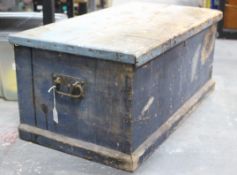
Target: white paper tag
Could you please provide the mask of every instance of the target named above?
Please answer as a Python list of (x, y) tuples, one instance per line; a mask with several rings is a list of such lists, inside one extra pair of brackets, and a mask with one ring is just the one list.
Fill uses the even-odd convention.
[(58, 124), (59, 122), (58, 117), (58, 113), (56, 107), (56, 86), (52, 86), (48, 91), (49, 94), (52, 90), (53, 92), (53, 121)]
[(58, 124), (59, 123), (58, 118), (58, 113), (56, 107), (54, 107), (53, 110), (53, 118), (54, 122)]

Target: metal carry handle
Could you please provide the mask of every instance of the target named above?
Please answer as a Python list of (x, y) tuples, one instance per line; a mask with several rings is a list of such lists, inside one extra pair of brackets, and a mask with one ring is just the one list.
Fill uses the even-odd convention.
[(84, 95), (84, 90), (81, 84), (82, 83), (77, 82), (73, 84), (73, 88), (76, 89), (74, 88), (78, 89), (79, 93), (78, 95), (75, 95), (71, 93), (67, 93), (60, 91), (56, 89), (55, 92), (60, 95), (76, 99), (79, 99), (83, 97)]
[(60, 77), (56, 77), (55, 81), (54, 79), (55, 89), (55, 93), (60, 95), (76, 99), (79, 99), (84, 97), (84, 90), (83, 88), (84, 82), (81, 82), (77, 81), (72, 84), (72, 83), (67, 84), (67, 86), (71, 89), (69, 93), (67, 92), (60, 91), (60, 86), (62, 86), (64, 84), (62, 78)]

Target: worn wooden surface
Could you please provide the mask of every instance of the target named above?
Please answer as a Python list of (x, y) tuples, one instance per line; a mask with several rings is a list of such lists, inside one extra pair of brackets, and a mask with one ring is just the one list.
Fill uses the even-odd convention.
[(206, 83), (187, 101), (163, 124), (144, 141), (137, 149), (133, 151), (132, 155), (133, 165), (133, 170), (137, 169), (154, 151), (157, 147), (159, 147), (162, 142), (175, 130), (177, 126), (184, 118), (189, 116), (189, 115), (198, 105), (201, 101), (210, 91), (214, 89), (215, 85), (215, 81), (210, 80)]
[[(74, 138), (83, 140), (94, 143), (127, 153), (131, 153), (131, 99), (129, 99), (132, 90), (131, 83), (133, 75), (133, 67), (130, 65), (120, 63), (104, 61), (60, 53), (33, 49), (32, 53), (33, 63), (33, 82), (34, 90), (36, 126), (40, 128)], [(59, 122), (58, 124), (53, 121), (52, 113), (53, 105), (53, 94), (48, 93), (48, 89), (54, 84), (52, 80), (54, 74), (64, 75), (79, 78), (85, 81), (85, 88), (84, 86), (85, 96), (81, 99), (71, 99), (71, 98), (59, 95), (56, 96), (56, 106), (58, 113)]]
[(132, 171), (133, 169), (133, 162), (132, 157), (128, 154), (123, 153), (112, 149), (88, 142), (82, 141), (84, 140), (75, 139), (61, 135), (52, 132), (28, 125), (22, 123), (19, 127), (20, 134), (20, 138), (29, 141), (45, 146), (56, 149), (60, 151), (75, 155), (91, 160), (115, 167), (116, 168), (123, 169), (128, 171)]
[(204, 29), (220, 20), (222, 16), (221, 12), (213, 10), (190, 7), (177, 6), (173, 5), (162, 5), (155, 3), (139, 3), (137, 2), (111, 8), (79, 17), (58, 23), (49, 25), (35, 29), (12, 35), (10, 38), (10, 42), (15, 44), (44, 49), (65, 52), (80, 55), (88, 56), (92, 58), (98, 58), (123, 62), (133, 64), (140, 66), (163, 53), (188, 38), (198, 33)]
[[(19, 101), (21, 122), (20, 129), (21, 138), (43, 145), (122, 169), (132, 171), (138, 167), (166, 137), (179, 120), (213, 87), (212, 76), (213, 51), (214, 47), (216, 30), (216, 23), (222, 16), (220, 12), (211, 10), (186, 7), (145, 3), (133, 3), (124, 6), (112, 8), (59, 23), (38, 28), (14, 35), (10, 39), (13, 43), (25, 46), (16, 46), (16, 57), (19, 91)], [(56, 93), (55, 104), (53, 94), (47, 92), (54, 84), (55, 75), (69, 76), (76, 81), (79, 79), (85, 82), (83, 86), (84, 92), (83, 98), (75, 99)], [(58, 123), (53, 118), (54, 105), (57, 111)], [(71, 87), (66, 83), (63, 91)]]
[(185, 117), (187, 117), (190, 113), (197, 105), (204, 96), (213, 89), (214, 85), (214, 81), (209, 81), (193, 96), (178, 110), (159, 128), (151, 135), (147, 138), (145, 142), (138, 147), (133, 153), (129, 154), (124, 153), (101, 146), (80, 140), (67, 137), (45, 130), (25, 124), (22, 124), (19, 126), (20, 138), (29, 141), (61, 151), (67, 153), (78, 156), (114, 167), (120, 169), (132, 172), (136, 170), (153, 152), (173, 131), (178, 123)]
[[(19, 90), (19, 98), (21, 121), (21, 138), (40, 144), (106, 164), (114, 167), (131, 171), (135, 170), (169, 134), (171, 130), (177, 123), (202, 97), (207, 92), (214, 86), (211, 80), (212, 74), (213, 52), (215, 41), (216, 25), (214, 25), (192, 37), (166, 52), (145, 65), (137, 68), (133, 65), (95, 59), (90, 59), (86, 57), (38, 49), (33, 49), (16, 46), (16, 54)], [(74, 99), (56, 94), (56, 108), (58, 112), (59, 123), (53, 122), (53, 94), (48, 93), (48, 89), (53, 86), (53, 78), (55, 74), (64, 75), (81, 79), (85, 81), (85, 96), (81, 99)], [(125, 156), (111, 157), (110, 154), (118, 152)], [(103, 152), (100, 152), (105, 149), (107, 153)], [(26, 64), (26, 69), (23, 68)]]
[(212, 74), (213, 52), (215, 41), (216, 26), (212, 26), (211, 28), (207, 29), (195, 36), (180, 44), (154, 60), (136, 70), (136, 73), (134, 78), (133, 107), (133, 125), (132, 123), (133, 131), (133, 140), (132, 142), (133, 150), (137, 148), (144, 140), (166, 121), (173, 113), (181, 107), (183, 103), (187, 101), (191, 96), (211, 78)]
[(34, 126), (36, 125), (35, 122), (36, 122), (35, 117), (35, 100), (34, 95), (33, 78), (32, 55), (32, 51), (30, 48), (22, 47), (18, 46), (20, 47), (15, 47), (15, 55), (17, 55), (16, 60), (15, 58), (17, 75), (18, 96), (19, 102), (18, 100), (20, 117), (20, 122)]

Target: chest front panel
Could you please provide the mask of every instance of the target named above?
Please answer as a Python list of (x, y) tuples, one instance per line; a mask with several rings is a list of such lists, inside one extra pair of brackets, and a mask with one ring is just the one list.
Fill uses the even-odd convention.
[[(126, 65), (87, 58), (81, 58), (77, 56), (52, 52), (48, 52), (41, 50), (33, 50), (32, 54), (33, 76), (33, 82), (35, 105), (35, 118), (37, 127), (74, 138), (80, 139), (125, 152), (130, 152), (130, 103), (129, 94), (131, 94), (131, 84), (132, 68)], [(72, 87), (74, 83), (82, 81), (83, 95), (77, 99), (77, 92), (75, 92), (73, 97)], [(54, 98), (54, 89), (48, 94), (48, 90), (55, 85), (55, 78), (58, 76), (66, 80), (60, 84), (55, 90), (55, 101)], [(54, 105), (56, 106), (58, 123), (54, 121), (53, 114)]]

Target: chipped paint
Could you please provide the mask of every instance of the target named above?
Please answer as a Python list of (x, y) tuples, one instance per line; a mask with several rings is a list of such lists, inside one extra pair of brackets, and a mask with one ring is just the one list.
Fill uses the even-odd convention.
[(150, 97), (146, 104), (143, 108), (141, 114), (139, 118), (142, 119), (146, 118), (145, 117), (146, 112), (149, 110), (154, 101), (154, 97), (152, 97), (154, 96)]
[(212, 25), (218, 22), (222, 17), (222, 13), (218, 11), (209, 9), (171, 5), (161, 4), (156, 4), (136, 2), (110, 8), (78, 17), (73, 18), (62, 22), (41, 27), (16, 34), (9, 37), (11, 43), (31, 47), (63, 52), (95, 58), (121, 62), (129, 64), (135, 64), (139, 67), (173, 47)]
[[(168, 121), (167, 121), (159, 128), (144, 141), (132, 154), (133, 166), (134, 170), (139, 167), (139, 166), (144, 160), (148, 158), (158, 145), (157, 146), (157, 142), (162, 142), (161, 140), (166, 138), (175, 130), (175, 126), (177, 126), (182, 119), (190, 115), (190, 112), (192, 112), (206, 94), (207, 94), (213, 89), (215, 85), (214, 81), (210, 80), (193, 96), (187, 101), (170, 117)], [(183, 151), (180, 149), (181, 150), (176, 150), (176, 153)]]
[(198, 64), (199, 59), (200, 55), (201, 44), (199, 44), (195, 52), (193, 59), (192, 66), (191, 81), (192, 82), (195, 80), (196, 76), (196, 75)]
[(213, 25), (206, 34), (204, 39), (203, 41), (203, 45), (201, 53), (201, 63), (204, 64), (205, 64), (207, 60), (210, 56), (211, 52), (212, 53), (214, 49), (216, 34), (215, 36), (216, 32), (216, 25)]
[[(72, 34), (73, 39), (62, 37), (58, 46), (65, 43), (64, 39), (68, 39), (64, 48), (80, 52), (81, 46), (73, 47), (66, 44), (75, 44), (79, 40), (90, 45), (83, 45), (83, 50), (95, 54), (92, 59), (74, 55), (64, 54), (59, 58), (57, 53), (33, 48), (29, 57), (33, 66), (30, 71), (25, 73), (25, 69), (18, 69), (19, 80), (24, 80), (26, 75), (30, 74), (30, 80), (22, 86), (20, 81), (20, 106), (23, 111), (21, 117), (27, 120), (19, 126), (21, 138), (27, 140), (62, 151), (122, 169), (133, 171), (171, 131), (182, 118), (205, 93), (205, 89), (191, 101), (187, 101), (205, 82), (197, 82), (190, 84), (191, 60), (198, 44), (202, 43), (206, 30), (187, 41), (187, 47), (180, 46), (173, 48), (171, 47), (193, 35), (206, 27), (207, 23), (198, 24), (199, 20), (193, 22), (192, 11), (188, 11), (174, 28), (160, 30), (157, 26), (174, 26), (174, 23), (164, 23), (167, 19), (164, 14), (169, 14), (170, 11), (162, 10), (162, 18), (158, 18), (155, 7), (150, 7), (154, 15), (146, 11), (145, 15), (139, 15), (142, 19), (135, 28), (130, 28), (129, 32), (137, 32), (130, 37), (129, 33), (120, 30), (124, 27), (127, 32), (126, 23), (124, 19), (125, 26), (111, 27), (108, 23), (109, 29), (105, 28), (105, 39), (101, 33), (97, 38), (79, 35), (75, 38), (76, 33)], [(49, 130), (45, 125), (44, 115), (48, 110), (42, 104), (52, 108), (51, 98), (45, 93), (52, 84), (51, 73), (60, 71), (64, 74), (72, 74), (86, 79), (88, 91), (86, 97), (79, 103), (69, 99), (57, 98), (58, 110), (65, 122), (56, 127), (49, 121)], [(154, 59), (141, 69), (133, 65), (121, 64), (110, 61), (94, 60), (109, 51), (114, 54), (115, 50), (110, 50), (110, 45), (106, 45), (109, 40), (111, 48), (116, 47), (125, 55), (130, 51), (137, 56), (142, 55), (141, 59), (150, 58), (146, 60), (139, 60), (141, 63), (150, 59)], [(30, 102), (34, 113), (30, 115), (24, 103), (29, 100), (23, 94), (27, 94), (35, 100)], [(17, 50), (17, 66), (25, 66), (20, 58), (25, 58), (24, 50)], [(180, 81), (185, 85), (181, 88), (185, 101), (180, 101), (181, 97), (176, 95), (177, 85)], [(147, 27), (147, 35), (140, 37), (139, 33), (143, 26)], [(27, 116), (34, 116), (37, 122), (32, 125)], [(174, 49), (156, 58), (156, 55), (171, 48)], [(143, 24), (152, 16), (153, 21), (147, 25)], [(185, 27), (181, 22), (188, 20)], [(185, 105), (176, 113), (177, 109), (184, 104)], [(97, 41), (92, 43), (85, 38)], [(42, 35), (51, 33), (41, 31)], [(99, 43), (98, 48), (90, 48), (94, 46)], [(59, 51), (64, 52), (63, 48), (58, 47)], [(32, 96), (28, 91), (33, 88)], [(213, 21), (209, 21), (207, 25), (212, 25)], [(194, 85), (193, 91), (188, 85)], [(194, 23), (194, 28), (188, 26)], [(99, 51), (95, 49), (101, 49), (106, 52)], [(52, 113), (48, 117), (52, 120)], [(120, 58), (118, 54), (114, 59)], [(205, 14), (199, 14), (204, 18)], [(112, 28), (112, 32), (106, 32)], [(183, 73), (187, 77), (181, 77)], [(147, 81), (138, 82), (143, 79)], [(210, 83), (207, 87), (214, 85)], [(85, 37), (80, 40), (78, 37)], [(144, 48), (135, 47), (138, 45)], [(125, 47), (129, 50), (124, 51)], [(41, 37), (37, 35), (38, 40)], [(140, 118), (140, 121), (134, 121)], [(46, 44), (44, 47), (50, 46)]]

